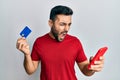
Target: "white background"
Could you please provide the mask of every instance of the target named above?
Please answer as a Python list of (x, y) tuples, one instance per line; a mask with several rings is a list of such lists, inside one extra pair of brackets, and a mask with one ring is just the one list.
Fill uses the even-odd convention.
[(19, 33), (27, 24), (32, 30), (32, 32), (27, 39), (29, 44), (30, 44), (30, 49), (32, 49), (32, 46), (36, 38), (45, 34), (49, 32), (50, 29), (48, 25), (49, 15), (51, 8), (59, 4), (68, 6), (72, 8), (74, 12), (73, 16), (72, 25), (69, 34), (76, 36), (80, 39), (84, 48), (85, 53), (88, 58), (96, 53), (99, 48), (104, 46), (108, 46), (109, 49), (105, 55), (105, 64), (103, 70), (90, 77), (84, 76), (80, 71), (76, 64), (75, 67), (76, 73), (78, 80), (120, 80), (119, 70), (120, 66), (120, 36), (120, 0), (0, 0), (0, 80), (39, 80), (39, 77), (40, 67), (33, 75), (29, 76), (26, 73), (23, 66), (23, 61), (24, 57), (22, 53), (16, 49), (16, 41), (20, 36), (19, 37)]

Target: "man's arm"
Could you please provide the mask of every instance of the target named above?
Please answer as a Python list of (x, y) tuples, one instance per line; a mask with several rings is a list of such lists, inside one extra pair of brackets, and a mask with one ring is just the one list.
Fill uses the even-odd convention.
[(39, 61), (32, 61), (32, 60), (30, 55), (25, 55), (24, 58), (24, 64), (23, 64), (25, 69), (28, 75), (29, 74), (30, 75), (35, 72), (38, 67)]
[[(79, 67), (79, 68), (83, 74), (87, 76), (91, 76), (96, 72), (98, 72), (102, 70), (104, 63), (104, 57), (101, 56), (100, 59), (101, 60), (95, 61), (94, 65), (91, 65), (91, 68), (89, 70), (88, 67), (89, 61), (87, 60), (83, 62), (79, 63), (77, 63)], [(91, 59), (92, 59), (92, 58), (91, 57)]]
[(36, 71), (37, 67), (38, 67), (39, 61), (32, 61), (30, 54), (30, 51), (29, 46), (26, 39), (22, 37), (23, 38), (19, 38), (17, 41), (16, 45), (17, 49), (24, 53), (24, 67), (26, 71), (29, 75)]
[(89, 76), (93, 75), (95, 72), (91, 70), (90, 70), (87, 68), (89, 63), (90, 62), (86, 60), (86, 61), (79, 63), (78, 62), (78, 66), (81, 71), (84, 75)]

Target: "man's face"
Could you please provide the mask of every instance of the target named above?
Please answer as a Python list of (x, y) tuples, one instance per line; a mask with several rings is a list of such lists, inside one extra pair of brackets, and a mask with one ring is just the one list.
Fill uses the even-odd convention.
[(71, 22), (71, 15), (57, 15), (55, 20), (56, 21), (52, 22), (51, 28), (51, 32), (53, 36), (54, 36), (57, 41), (62, 41), (65, 37), (70, 28)]

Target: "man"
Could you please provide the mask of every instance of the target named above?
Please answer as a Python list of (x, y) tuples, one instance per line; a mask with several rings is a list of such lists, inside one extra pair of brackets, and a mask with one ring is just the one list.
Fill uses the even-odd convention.
[[(89, 62), (86, 57), (81, 43), (80, 42), (77, 38), (66, 33), (69, 31), (72, 21), (71, 22), (72, 18), (73, 10), (66, 6), (58, 5), (60, 6), (55, 6), (55, 7), (51, 9), (50, 18), (50, 19), (48, 22), (51, 29), (50, 32), (40, 37), (38, 37), (34, 43), (31, 55), (30, 56), (30, 51), (29, 46), (25, 38), (19, 38), (17, 41), (17, 45), (16, 43), (17, 49), (18, 49), (24, 53), (24, 67), (27, 73), (30, 74), (34, 73), (35, 72), (37, 68), (39, 63), (41, 62), (41, 69), (40, 80), (77, 80), (74, 68), (75, 62), (78, 64), (79, 68), (84, 75), (89, 76), (93, 75), (96, 72), (98, 72), (102, 70), (104, 62), (104, 58), (105, 57), (101, 56), (99, 61), (95, 61), (95, 65), (92, 65), (90, 69), (88, 69), (88, 66)], [(89, 59), (92, 60), (92, 58)]]

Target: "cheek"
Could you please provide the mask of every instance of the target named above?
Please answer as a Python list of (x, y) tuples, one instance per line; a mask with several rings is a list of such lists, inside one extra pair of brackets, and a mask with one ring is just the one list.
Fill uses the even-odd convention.
[(64, 31), (65, 27), (66, 26), (58, 26), (58, 28), (60, 31)]
[(64, 31), (64, 28), (63, 27), (59, 27), (58, 31), (60, 35), (61, 33), (62, 32)]
[(64, 27), (62, 26), (56, 26), (55, 29), (58, 33), (59, 34), (64, 31)]
[(51, 28), (54, 33), (59, 34), (60, 34), (59, 28), (54, 26)]

